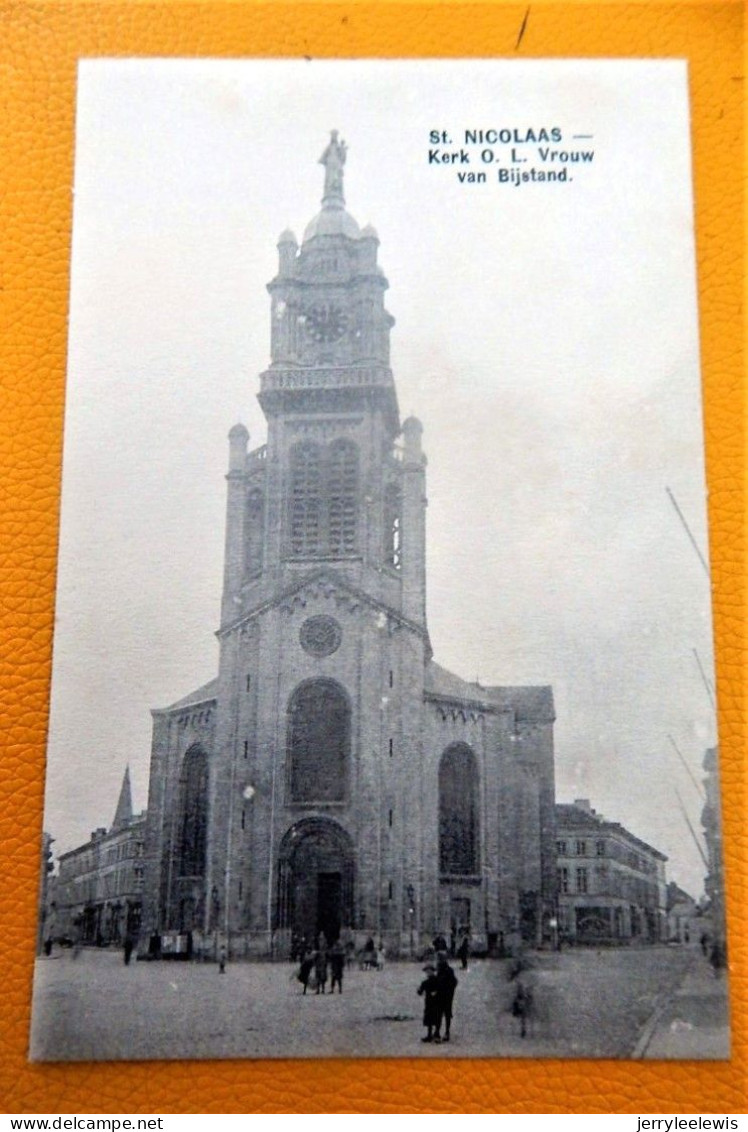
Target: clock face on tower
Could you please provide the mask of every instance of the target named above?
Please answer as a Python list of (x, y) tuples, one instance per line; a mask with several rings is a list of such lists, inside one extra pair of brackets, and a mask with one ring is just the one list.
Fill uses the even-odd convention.
[(312, 307), (305, 312), (306, 318), (306, 331), (313, 341), (320, 343), (327, 343), (339, 340), (345, 333), (348, 327), (348, 317), (344, 310), (332, 304)]

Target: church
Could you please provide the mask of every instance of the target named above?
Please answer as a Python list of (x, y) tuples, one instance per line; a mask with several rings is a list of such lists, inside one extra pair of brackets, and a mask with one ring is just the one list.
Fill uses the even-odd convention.
[(426, 466), (420, 421), (412, 417), (401, 422), (389, 354), (393, 318), (384, 306), (388, 282), (378, 261), (379, 240), (372, 226), (361, 228), (346, 208), (344, 194), (345, 144), (334, 131), (325, 152), (323, 204), (298, 241), (288, 229), (278, 239), (278, 272), (269, 284), (270, 365), (260, 378), (259, 401), (267, 422), (267, 444), (250, 450), (247, 430), (239, 423), (229, 433), (224, 575), (217, 678), (166, 708), (154, 710), (140, 954), (159, 955), (163, 940), (188, 939), (190, 952), (210, 954), (222, 943), (232, 955), (288, 956), (294, 939), (339, 938), (359, 948), (372, 937), (392, 955), (415, 954), (435, 936), (469, 932), (474, 951), (493, 951), (548, 939), (556, 909), (555, 812), (552, 688), (545, 686), (485, 687), (450, 673), (434, 662), (426, 617)]

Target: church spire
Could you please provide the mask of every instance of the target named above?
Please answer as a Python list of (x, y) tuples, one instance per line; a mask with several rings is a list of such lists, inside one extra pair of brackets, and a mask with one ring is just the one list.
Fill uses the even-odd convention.
[(343, 188), (344, 170), (347, 151), (347, 144), (339, 138), (337, 130), (332, 130), (330, 140), (320, 159), (319, 163), (325, 166), (324, 192), (323, 193), (322, 204), (324, 208), (343, 208), (345, 204)]
[(128, 765), (125, 771), (112, 827), (112, 830), (121, 829), (129, 824), (133, 816), (130, 778)]

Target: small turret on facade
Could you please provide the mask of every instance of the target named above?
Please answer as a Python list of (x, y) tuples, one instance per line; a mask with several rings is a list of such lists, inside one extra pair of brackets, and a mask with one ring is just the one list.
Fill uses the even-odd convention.
[(371, 225), (367, 225), (361, 232), (359, 244), (359, 261), (361, 272), (377, 272), (378, 268), (377, 261), (377, 251), (380, 242), (375, 228)]
[(423, 426), (418, 418), (411, 416), (404, 421), (402, 428), (404, 443), (404, 452), (406, 460), (410, 460), (419, 463), (423, 462), (425, 458), (422, 451), (421, 443), (421, 439), (423, 432)]
[(426, 492), (425, 472), (426, 458), (422, 450), (421, 441), (423, 426), (416, 417), (411, 416), (404, 422), (403, 427), (402, 547), (403, 613), (415, 622), (426, 627), (426, 551), (425, 528)]
[(247, 448), (249, 440), (249, 432), (243, 424), (238, 423), (232, 427), (229, 433), (229, 472), (243, 472), (245, 469)]
[(244, 424), (236, 423), (229, 432), (229, 468), (227, 476), (227, 498), (222, 623), (234, 618), (237, 612), (235, 601), (240, 589), (244, 573), (244, 535), (245, 479), (249, 433)]
[(284, 276), (292, 273), (293, 265), (297, 254), (298, 246), (297, 240), (293, 232), (289, 229), (285, 229), (281, 234), (278, 241), (279, 265), (279, 275)]

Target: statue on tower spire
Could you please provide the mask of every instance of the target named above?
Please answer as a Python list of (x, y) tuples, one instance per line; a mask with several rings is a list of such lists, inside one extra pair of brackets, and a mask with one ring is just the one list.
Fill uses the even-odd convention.
[(322, 200), (323, 205), (344, 205), (343, 184), (343, 172), (347, 151), (346, 143), (338, 137), (338, 130), (332, 130), (330, 140), (319, 162), (325, 166), (324, 192)]

